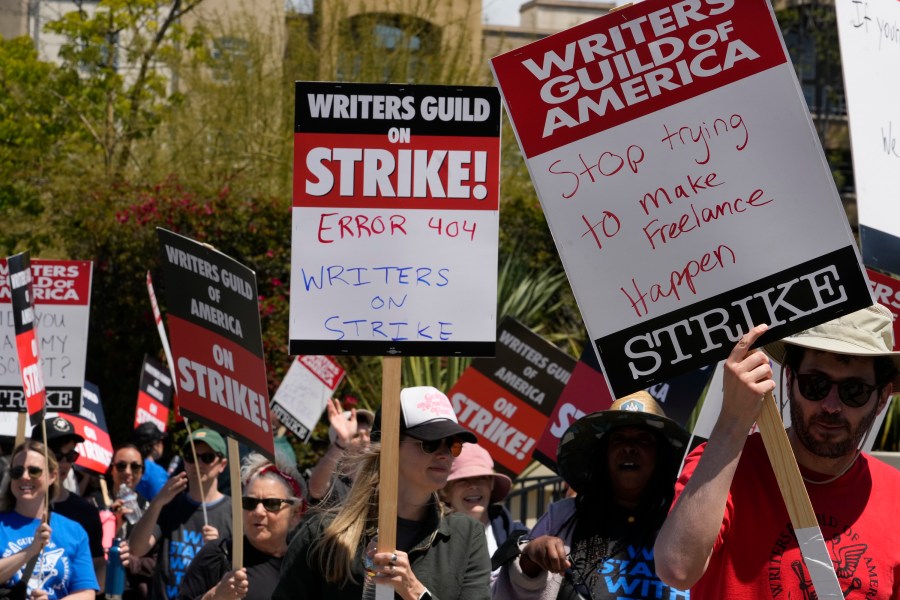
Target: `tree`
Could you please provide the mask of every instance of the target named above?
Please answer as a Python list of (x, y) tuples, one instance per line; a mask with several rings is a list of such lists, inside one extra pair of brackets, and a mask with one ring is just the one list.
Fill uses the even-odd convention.
[(67, 147), (77, 133), (78, 124), (58, 99), (69, 94), (79, 85), (77, 74), (70, 70), (39, 61), (32, 42), (26, 37), (9, 40), (0, 39), (0, 218), (4, 224), (0, 231), (0, 243), (6, 255), (13, 253), (15, 249), (37, 239), (43, 244), (53, 243), (51, 233), (47, 228), (36, 225), (49, 190), (48, 182), (53, 180), (57, 171), (67, 159)]

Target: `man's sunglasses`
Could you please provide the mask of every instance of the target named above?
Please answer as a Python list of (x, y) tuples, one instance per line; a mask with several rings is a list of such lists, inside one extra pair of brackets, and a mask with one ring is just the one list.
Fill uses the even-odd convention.
[(115, 469), (120, 473), (124, 473), (130, 466), (132, 472), (142, 471), (143, 467), (141, 463), (137, 462), (133, 462), (129, 463), (125, 461), (115, 462), (114, 465)]
[(454, 457), (458, 457), (462, 450), (463, 441), (458, 438), (452, 437), (435, 440), (420, 440), (413, 438), (408, 438), (404, 441), (410, 441), (420, 444), (422, 451), (426, 454), (434, 454), (444, 444), (449, 450), (450, 454)]
[(844, 405), (854, 408), (863, 406), (868, 402), (871, 395), (878, 387), (859, 380), (850, 380), (834, 381), (824, 375), (817, 373), (797, 374), (798, 387), (801, 394), (810, 401), (820, 401), (828, 395), (833, 385), (837, 386), (839, 398)]
[[(197, 458), (202, 462), (207, 465), (209, 465), (216, 461), (219, 457), (218, 453), (212, 452), (205, 453), (198, 453)], [(183, 457), (186, 464), (194, 464), (194, 458), (193, 453), (189, 452), (185, 452)]]
[(294, 505), (294, 500), (290, 499), (274, 498), (265, 498), (241, 497), (241, 503), (243, 510), (251, 511), (255, 510), (258, 505), (262, 504), (264, 509), (270, 513), (276, 513), (280, 511), (285, 504), (290, 505)]
[(79, 456), (79, 451), (73, 449), (65, 453), (54, 452), (57, 461), (61, 462), (65, 461), (71, 464), (75, 463)]
[(18, 480), (22, 478), (27, 471), (30, 479), (37, 479), (41, 477), (44, 471), (41, 467), (33, 466), (27, 466), (27, 470), (25, 466), (14, 466), (9, 469), (10, 478), (13, 480)]

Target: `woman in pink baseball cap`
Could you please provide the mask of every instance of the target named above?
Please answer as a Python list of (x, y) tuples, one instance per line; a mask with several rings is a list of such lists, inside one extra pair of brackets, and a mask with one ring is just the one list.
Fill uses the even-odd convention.
[[(515, 530), (528, 530), (521, 522), (514, 520), (502, 502), (510, 492), (511, 486), (510, 478), (494, 471), (494, 462), (489, 452), (478, 444), (466, 443), (462, 448), (460, 455), (453, 461), (446, 485), (441, 493), (443, 501), (456, 512), (464, 514), (482, 523), (484, 527), (489, 554), (493, 556)], [(498, 567), (492, 574), (492, 579), (499, 571)]]

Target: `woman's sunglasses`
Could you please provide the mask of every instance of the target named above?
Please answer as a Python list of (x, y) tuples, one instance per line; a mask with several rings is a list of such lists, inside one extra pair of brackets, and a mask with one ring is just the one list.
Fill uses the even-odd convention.
[(850, 380), (834, 381), (824, 375), (817, 373), (797, 374), (798, 387), (801, 394), (810, 401), (820, 401), (828, 395), (833, 385), (837, 386), (839, 398), (844, 405), (854, 408), (863, 406), (868, 402), (871, 395), (878, 387), (859, 380)]
[(133, 462), (129, 463), (124, 461), (114, 463), (115, 468), (119, 473), (123, 473), (130, 467), (132, 472), (142, 471), (143, 467), (141, 463), (137, 462)]
[(276, 513), (280, 511), (285, 504), (290, 505), (294, 505), (293, 499), (241, 497), (241, 504), (243, 509), (249, 511), (255, 510), (258, 505), (262, 504), (264, 509), (270, 513)]
[(25, 466), (14, 466), (9, 469), (10, 478), (13, 480), (18, 480), (22, 478), (27, 471), (30, 479), (37, 479), (41, 477), (44, 471), (41, 467), (33, 466), (23, 467)]
[(434, 454), (442, 445), (446, 445), (450, 453), (454, 457), (458, 457), (462, 450), (463, 441), (458, 438), (452, 437), (435, 440), (420, 440), (413, 438), (408, 438), (403, 441), (410, 441), (420, 444), (422, 451), (426, 454)]
[[(220, 456), (216, 453), (212, 452), (206, 453), (198, 453), (197, 458), (202, 462), (207, 465), (212, 464)], [(183, 457), (186, 464), (194, 464), (194, 458), (193, 453), (189, 452), (185, 452)]]

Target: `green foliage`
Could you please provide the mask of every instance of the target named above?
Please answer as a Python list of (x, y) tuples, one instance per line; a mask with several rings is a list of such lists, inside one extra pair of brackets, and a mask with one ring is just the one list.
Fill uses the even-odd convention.
[(153, 319), (145, 283), (147, 269), (153, 273), (157, 296), (165, 314), (165, 289), (159, 269), (159, 247), (155, 227), (160, 226), (209, 244), (255, 270), (260, 300), (264, 348), (270, 387), (274, 391), (289, 365), (287, 350), (287, 290), (290, 238), (287, 201), (280, 198), (238, 195), (226, 186), (211, 194), (173, 178), (155, 185), (120, 185), (94, 191), (79, 211), (70, 214), (69, 230), (80, 234), (66, 237), (64, 251), (71, 256), (89, 256), (95, 261), (92, 298), (87, 379), (99, 384), (114, 438), (121, 439), (130, 427), (143, 353), (161, 355), (161, 346)]
[(50, 193), (48, 182), (54, 180), (57, 166), (66, 159), (66, 147), (77, 131), (78, 123), (59, 101), (60, 97), (69, 94), (79, 83), (75, 73), (38, 60), (36, 51), (30, 39), (22, 37), (10, 40), (0, 39), (0, 219), (3, 223), (0, 233), (0, 245), (7, 255), (38, 243), (44, 245), (50, 242), (50, 231), (35, 224), (42, 212), (44, 199)]

